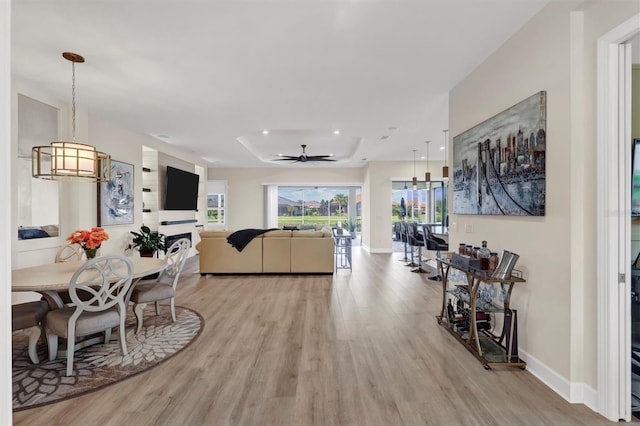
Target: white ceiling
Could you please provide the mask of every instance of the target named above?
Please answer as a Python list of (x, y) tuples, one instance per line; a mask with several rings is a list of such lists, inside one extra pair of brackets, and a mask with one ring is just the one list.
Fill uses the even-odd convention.
[(304, 142), (309, 155), (335, 154), (336, 163), (318, 163), (324, 166), (360, 166), (371, 160), (412, 160), (414, 148), (420, 157), (425, 154), (426, 140), (430, 140), (430, 160), (443, 159), (444, 132), (448, 121), (448, 92), (545, 5), (549, 0), (282, 0), (245, 1), (143, 0), (28, 1), (12, 0), (12, 71), (17, 79), (48, 90), (63, 99), (70, 99), (71, 66), (60, 54), (67, 50), (83, 55), (87, 62), (77, 66), (77, 101), (96, 113), (137, 132), (150, 134), (209, 160), (213, 166), (229, 167), (292, 166), (285, 162), (273, 162), (277, 154), (298, 155)]

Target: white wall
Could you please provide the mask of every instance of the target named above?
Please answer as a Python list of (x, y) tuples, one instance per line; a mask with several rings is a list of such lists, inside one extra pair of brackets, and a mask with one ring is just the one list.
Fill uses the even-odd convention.
[(265, 226), (263, 213), (264, 209), (264, 193), (263, 184), (277, 184), (302, 185), (311, 184), (315, 185), (324, 184), (362, 184), (364, 169), (350, 168), (321, 168), (313, 166), (305, 168), (284, 166), (275, 168), (247, 168), (243, 169), (223, 168), (208, 168), (208, 180), (227, 180), (226, 217), (227, 222), (226, 229), (233, 230)]
[[(304, 168), (289, 167), (236, 169), (230, 168), (210, 168), (208, 172), (209, 180), (227, 180), (228, 192), (226, 208), (227, 220), (226, 229), (232, 230), (250, 227), (265, 226), (263, 216), (264, 198), (263, 183), (284, 183), (292, 185), (318, 184), (362, 184), (362, 230), (361, 235), (363, 246), (373, 253), (391, 252), (391, 185), (392, 179), (411, 180), (413, 173), (413, 161), (403, 162), (371, 162), (363, 168), (338, 168), (330, 169), (314, 167)], [(432, 179), (440, 179), (442, 162), (430, 162), (429, 168), (432, 174)], [(423, 160), (421, 165), (416, 165), (416, 172), (422, 180), (427, 165)]]
[[(571, 389), (585, 385), (581, 390), (588, 393), (596, 389), (595, 260), (596, 223), (595, 218), (595, 72), (596, 37), (637, 13), (638, 1), (596, 1), (592, 2), (565, 1), (551, 3), (450, 92), (450, 132), (455, 136), (540, 90), (547, 90), (547, 174), (546, 217), (470, 216), (450, 215), (450, 224), (456, 223), (457, 231), (450, 229), (450, 244), (454, 246), (471, 238), (475, 241), (486, 239), (492, 249), (509, 249), (521, 255), (517, 268), (522, 269), (528, 282), (515, 288), (512, 305), (519, 310), (519, 344), (531, 361), (530, 369), (542, 377), (564, 397), (571, 400)], [(473, 228), (473, 234), (464, 233), (467, 224)], [(575, 13), (577, 6), (584, 8)]]
[[(11, 33), (10, 29), (11, 1), (0, 1), (0, 197), (5, 201), (0, 208), (0, 260), (0, 282), (7, 283), (11, 281), (11, 237), (13, 228), (11, 226), (12, 203), (11, 186), (12, 182), (11, 173), (11, 144), (7, 143), (11, 138), (11, 80), (10, 76), (11, 64)], [(7, 396), (11, 394), (11, 363), (7, 362), (12, 355), (11, 344), (11, 334), (10, 287), (6, 284), (1, 286), (0, 295), (0, 358), (4, 361), (0, 365), (0, 395), (4, 395), (0, 400), (0, 425), (12, 425), (12, 400)]]
[[(137, 231), (143, 223), (142, 204), (143, 197), (142, 188), (143, 177), (142, 170), (142, 145), (155, 149), (159, 152), (206, 168), (206, 162), (200, 158), (183, 152), (178, 148), (150, 136), (130, 131), (116, 126), (109, 122), (89, 114), (89, 139), (91, 143), (101, 150), (110, 154), (112, 159), (134, 164), (135, 205), (134, 220), (134, 225), (115, 225), (104, 227), (110, 237), (101, 247), (104, 254), (117, 253), (122, 253), (129, 240), (130, 231)], [(94, 202), (91, 215), (87, 217), (88, 221), (79, 226), (88, 227), (97, 222), (97, 210)], [(198, 212), (197, 216), (199, 223), (206, 223), (206, 212)], [(152, 229), (157, 229), (157, 226), (149, 224)], [(97, 194), (94, 193), (92, 200), (96, 200)]]
[[(78, 129), (77, 140), (94, 145), (98, 150), (110, 154), (113, 159), (123, 161), (134, 165), (135, 205), (134, 224), (124, 225), (106, 226), (105, 229), (109, 235), (109, 240), (102, 244), (101, 250), (103, 254), (123, 253), (129, 238), (129, 231), (139, 229), (143, 222), (142, 217), (142, 146), (145, 145), (197, 165), (206, 170), (206, 162), (200, 158), (186, 153), (171, 145), (150, 136), (130, 131), (119, 127), (90, 113), (85, 107), (79, 106), (77, 116)], [(12, 249), (12, 268), (16, 268), (39, 265), (52, 262), (57, 249), (66, 242), (64, 238), (76, 229), (87, 229), (97, 225), (97, 185), (92, 183), (72, 182), (61, 182), (60, 217), (60, 237), (35, 240), (18, 241), (16, 232), (11, 235)], [(18, 83), (13, 94), (12, 111), (16, 109), (17, 92), (24, 93), (33, 98), (50, 104), (57, 102), (41, 89)], [(12, 209), (12, 229), (17, 229), (17, 209)], [(14, 130), (12, 138), (12, 156), (16, 155), (16, 136)], [(28, 295), (14, 294), (14, 302), (24, 301)], [(206, 210), (197, 214), (201, 223), (206, 223)], [(12, 162), (13, 177), (17, 175), (15, 162)], [(61, 133), (62, 138), (70, 133), (64, 129)], [(16, 197), (14, 188), (12, 198)]]
[[(369, 248), (371, 252), (392, 252), (391, 229), (392, 225), (391, 208), (391, 188), (392, 180), (411, 180), (414, 173), (414, 165), (412, 161), (404, 162), (381, 162), (371, 161), (367, 168), (367, 180), (368, 190), (367, 197), (363, 196), (363, 203), (365, 198), (369, 204), (369, 209), (364, 209), (367, 205), (363, 204), (363, 217), (366, 210), (369, 215), (370, 223), (370, 233), (366, 233), (363, 228), (363, 245)], [(429, 161), (429, 169), (432, 180), (440, 180), (443, 163)], [(424, 181), (424, 175), (428, 165), (422, 161), (416, 165), (415, 172), (419, 180)]]

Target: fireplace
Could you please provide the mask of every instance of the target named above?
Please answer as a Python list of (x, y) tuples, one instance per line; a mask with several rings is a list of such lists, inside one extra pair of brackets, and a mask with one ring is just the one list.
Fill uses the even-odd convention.
[(174, 242), (182, 238), (186, 238), (190, 241), (190, 245), (191, 247), (192, 236), (191, 231), (187, 233), (178, 234), (172, 235), (167, 235), (165, 238), (165, 253)]

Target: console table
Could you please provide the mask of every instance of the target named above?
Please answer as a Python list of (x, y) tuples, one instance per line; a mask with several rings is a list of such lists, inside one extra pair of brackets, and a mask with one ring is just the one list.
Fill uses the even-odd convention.
[[(503, 365), (525, 369), (526, 363), (518, 357), (517, 342), (517, 311), (510, 309), (510, 298), (515, 283), (523, 283), (527, 281), (514, 274), (506, 279), (494, 278), (485, 271), (462, 267), (452, 263), (451, 259), (442, 257), (437, 259), (441, 269), (443, 298), (441, 312), (436, 317), (438, 322), (471, 352), (483, 365), (485, 369), (490, 369), (494, 365)], [(466, 284), (453, 286), (449, 285), (449, 273), (453, 270), (459, 271), (465, 276)], [(489, 285), (499, 285), (499, 291), (495, 295), (488, 297), (486, 288), (480, 298), (482, 283)], [(496, 325), (496, 315), (503, 315), (499, 332), (493, 329)], [(500, 294), (501, 303), (494, 299)], [(453, 301), (455, 301), (457, 312), (453, 308)]]

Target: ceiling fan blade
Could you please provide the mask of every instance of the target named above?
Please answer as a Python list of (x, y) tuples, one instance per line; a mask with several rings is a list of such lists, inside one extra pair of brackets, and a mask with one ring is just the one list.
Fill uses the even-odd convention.
[[(333, 157), (332, 155), (316, 155), (314, 156), (307, 156), (307, 158), (311, 161), (316, 161)], [(336, 160), (332, 160), (330, 161), (334, 161)]]
[(333, 162), (338, 160), (332, 158), (331, 159), (332, 155), (312, 155), (314, 156), (307, 155), (305, 150), (308, 145), (301, 145), (302, 149), (302, 154), (298, 156), (284, 155), (280, 155), (279, 158), (274, 159), (273, 161), (285, 161), (300, 162), (305, 163), (303, 162), (320, 161), (329, 161)]

